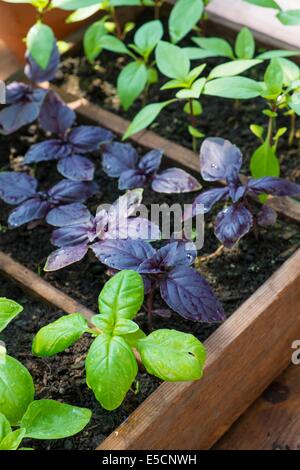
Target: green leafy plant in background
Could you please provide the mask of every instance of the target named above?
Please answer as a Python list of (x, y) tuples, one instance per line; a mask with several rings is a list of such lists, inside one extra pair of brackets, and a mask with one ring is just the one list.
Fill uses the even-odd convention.
[(147, 336), (133, 320), (142, 305), (144, 298), (144, 285), (142, 277), (137, 272), (124, 270), (117, 274), (106, 283), (99, 297), (99, 314), (91, 318), (92, 327), (88, 325), (82, 315), (76, 314), (65, 316), (41, 329), (34, 338), (32, 350), (35, 355), (41, 357), (48, 357), (58, 354), (73, 344), (85, 333), (89, 333), (95, 338), (88, 352), (85, 365), (87, 385), (93, 390), (96, 398), (103, 407), (108, 410), (114, 410), (120, 406), (136, 377), (138, 370), (138, 364), (134, 354), (133, 348), (139, 352), (143, 364), (147, 371), (165, 381), (187, 381), (201, 379), (206, 355), (204, 347), (194, 336), (173, 330), (158, 330)]
[[(64, 404), (51, 400), (34, 400), (34, 383), (29, 371), (18, 361), (7, 354), (4, 343), (0, 343), (0, 450), (18, 450), (24, 438), (41, 439), (58, 439), (71, 436), (81, 431), (89, 422), (91, 418), (91, 411), (87, 409)], [(0, 333), (15, 318), (23, 311), (22, 306), (12, 300), (5, 298), (0, 298)]]
[(291, 121), (289, 135), (289, 144), (293, 144), (295, 132), (295, 123), (296, 115), (300, 113), (299, 101), (300, 97), (300, 69), (296, 64), (284, 58), (277, 58), (272, 60), (267, 68), (264, 76), (263, 89), (261, 93), (262, 98), (266, 101), (267, 106), (262, 113), (268, 117), (268, 125), (266, 130), (263, 126), (252, 124), (250, 127), (251, 131), (257, 136), (261, 144), (252, 156), (250, 164), (251, 174), (256, 178), (267, 176), (279, 176), (280, 172), (280, 164), (276, 153), (279, 140), (288, 130), (286, 127), (277, 128), (277, 118), (280, 112), (283, 112), (286, 116), (290, 116)]
[(266, 8), (273, 9), (277, 11), (276, 16), (280, 22), (284, 25), (291, 26), (300, 24), (300, 9), (292, 9), (286, 10), (281, 7), (277, 1), (273, 0), (243, 0), (247, 3)]
[[(170, 104), (179, 101), (183, 103), (185, 113), (189, 116), (188, 123), (188, 129), (193, 141), (193, 148), (196, 152), (197, 146), (197, 139), (202, 138), (203, 134), (197, 127), (197, 116), (201, 115), (202, 111), (202, 107), (199, 100), (202, 94), (217, 96), (221, 96), (234, 99), (247, 99), (259, 96), (262, 90), (262, 85), (258, 82), (245, 77), (241, 77), (235, 76), (245, 70), (245, 67), (236, 67), (234, 63), (231, 68), (225, 69), (220, 66), (214, 68), (207, 77), (200, 77), (205, 68), (206, 64), (202, 64), (194, 68), (191, 68), (191, 61), (186, 53), (185, 49), (164, 41), (160, 41), (156, 49), (156, 63), (160, 72), (170, 80), (161, 87), (161, 91), (168, 90), (176, 90), (175, 96), (168, 100), (163, 102), (150, 104), (144, 107), (135, 117), (129, 126), (123, 138), (124, 140), (136, 133), (149, 126), (157, 117), (164, 108)], [(260, 60), (247, 61), (247, 68), (252, 67), (261, 62)]]
[[(156, 83), (158, 79), (158, 75), (153, 58), (153, 53), (163, 34), (163, 28), (160, 20), (153, 20), (143, 25), (135, 32), (133, 44), (129, 44), (128, 47), (121, 41), (117, 38), (111, 35), (105, 34), (98, 40), (97, 44), (101, 49), (106, 49), (113, 52), (121, 54), (125, 54), (132, 59), (122, 70), (118, 78), (117, 85), (118, 93), (123, 107), (126, 111), (140, 95), (144, 92), (144, 101), (146, 101), (149, 88), (152, 84)], [(90, 51), (88, 47), (85, 48), (87, 55), (91, 57)]]

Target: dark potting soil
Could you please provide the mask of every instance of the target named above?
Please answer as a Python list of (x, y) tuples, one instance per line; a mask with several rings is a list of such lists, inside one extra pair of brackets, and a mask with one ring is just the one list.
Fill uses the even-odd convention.
[[(84, 97), (103, 108), (113, 112), (131, 121), (143, 106), (142, 98), (136, 100), (130, 109), (126, 112), (122, 107), (116, 91), (117, 77), (129, 59), (104, 50), (92, 66), (82, 53), (75, 57), (65, 57), (58, 72), (55, 83), (74, 95)], [(237, 101), (202, 95), (201, 100), (203, 111), (201, 116), (197, 117), (197, 128), (203, 132), (206, 137), (221, 137), (229, 140), (241, 148), (244, 156), (244, 167), (247, 173), (251, 156), (260, 144), (248, 127), (252, 124), (258, 124), (267, 127), (267, 117), (262, 114), (265, 104), (261, 98)], [(160, 135), (188, 148), (192, 149), (192, 141), (187, 129), (188, 116), (183, 112), (183, 105), (177, 102), (165, 108), (149, 128)], [(288, 146), (288, 133), (279, 141), (278, 151), (281, 167), (281, 175), (293, 181), (300, 182), (300, 165), (299, 161), (300, 145), (300, 122), (297, 118), (297, 130), (293, 145)], [(161, 77), (159, 83), (150, 88), (147, 103), (164, 101), (174, 97), (171, 91), (160, 91), (160, 87), (168, 80)], [(247, 76), (257, 79), (262, 79), (267, 63), (246, 72)], [(278, 119), (278, 127), (285, 127), (290, 128), (290, 120), (282, 115)], [(220, 59), (206, 59), (208, 70), (221, 63)], [(193, 61), (191, 65), (196, 66), (202, 62)]]
[[(37, 397), (58, 399), (72, 404), (92, 408), (93, 418), (89, 427), (78, 436), (61, 441), (32, 444), (35, 448), (52, 449), (93, 449), (129, 415), (159, 384), (158, 380), (145, 374), (139, 374), (139, 392), (135, 384), (121, 407), (112, 413), (107, 412), (99, 406), (85, 384), (84, 373), (84, 361), (90, 342), (87, 336), (66, 352), (54, 358), (44, 359), (33, 358), (30, 352), (33, 335), (44, 325), (54, 320), (63, 314), (27, 298), (14, 285), (0, 277), (0, 295), (10, 297), (24, 304), (25, 311), (5, 332), (3, 339), (6, 341), (9, 353), (22, 361), (31, 372), (36, 383)], [(261, 231), (257, 241), (252, 232), (245, 237), (234, 250), (225, 252), (213, 260), (200, 263), (199, 270), (211, 284), (216, 294), (222, 302), (228, 316), (264, 282), (300, 245), (300, 234), (297, 226), (279, 220), (271, 229)], [(26, 227), (11, 231), (7, 227), (8, 206), (0, 202), (0, 249), (36, 272), (46, 280), (90, 308), (97, 312), (97, 298), (103, 285), (109, 278), (106, 268), (90, 254), (82, 262), (55, 273), (43, 273), (43, 267), (47, 257), (53, 249), (49, 241), (52, 229), (42, 224), (30, 229)], [(1, 137), (0, 156), (0, 170), (22, 170), (23, 156), (31, 144), (43, 139), (46, 136), (33, 125), (12, 136)], [(173, 328), (195, 334), (199, 339), (204, 340), (218, 328), (218, 324), (206, 325), (185, 321), (173, 311), (170, 318), (154, 317), (154, 328)], [(101, 169), (100, 152), (96, 152), (92, 157), (97, 165), (96, 180), (100, 185), (101, 193), (90, 200), (88, 205), (93, 212), (99, 204), (113, 202), (120, 195), (117, 186), (117, 181), (107, 177)], [(61, 178), (55, 170), (55, 163), (46, 163), (27, 169), (39, 179), (41, 188), (49, 187)], [(150, 190), (145, 190), (144, 202), (148, 205), (166, 203), (189, 203), (195, 198), (194, 194), (180, 195), (160, 195)], [(200, 256), (210, 255), (219, 246), (213, 232), (212, 222), (216, 211), (206, 219), (205, 241)], [(146, 313), (142, 310), (137, 319), (142, 329), (148, 330)], [(155, 308), (166, 308), (157, 294), (155, 298)], [(165, 166), (170, 166), (170, 162), (166, 159)]]

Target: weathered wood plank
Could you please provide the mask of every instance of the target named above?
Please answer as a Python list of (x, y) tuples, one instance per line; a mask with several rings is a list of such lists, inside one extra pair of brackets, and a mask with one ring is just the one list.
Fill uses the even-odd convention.
[(206, 342), (208, 357), (205, 375), (201, 381), (192, 383), (165, 383), (140, 406), (98, 449), (209, 449), (262, 392), (273, 379), (286, 368), (290, 361), (291, 342), (300, 335), (300, 301), (299, 297), (300, 279), (300, 250), (298, 250), (283, 266), (234, 313)]
[(279, 377), (268, 388), (262, 395), (217, 443), (213, 448), (217, 450), (296, 450), (300, 450), (300, 366), (290, 365), (288, 369)]

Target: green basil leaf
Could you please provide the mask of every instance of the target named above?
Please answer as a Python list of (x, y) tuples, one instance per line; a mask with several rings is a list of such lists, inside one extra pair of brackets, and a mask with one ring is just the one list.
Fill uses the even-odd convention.
[(138, 369), (136, 360), (131, 349), (122, 337), (103, 334), (95, 339), (88, 353), (86, 360), (86, 366), (87, 384), (93, 391), (97, 399), (103, 408), (110, 411), (119, 407), (123, 401), (137, 374)]
[(16, 426), (19, 422), (24, 414), (29, 404), (33, 401), (34, 395), (34, 386), (32, 378), (28, 370), (17, 360), (7, 355), (4, 363), (0, 363), (0, 413), (4, 414), (11, 424), (11, 425)]
[(122, 105), (125, 110), (128, 110), (133, 103), (141, 94), (145, 88), (148, 80), (148, 74), (147, 69), (144, 63), (140, 62), (131, 62), (124, 67), (121, 72), (118, 78), (117, 86), (118, 94), (120, 98)]
[(134, 38), (134, 42), (137, 47), (142, 53), (142, 55), (149, 56), (163, 36), (163, 28), (161, 22), (158, 20), (147, 22), (147, 23), (140, 27), (135, 34)]
[(146, 128), (153, 122), (163, 109), (165, 107), (177, 100), (169, 100), (161, 103), (156, 103), (150, 104), (144, 107), (134, 118), (131, 123), (128, 127), (122, 139), (123, 141), (135, 134)]
[(267, 141), (261, 145), (254, 153), (251, 158), (250, 165), (251, 175), (255, 178), (261, 178), (267, 176), (278, 177), (280, 174), (280, 164), (275, 152)]
[(141, 275), (134, 271), (128, 270), (123, 270), (111, 278), (104, 286), (99, 296), (98, 302), (100, 314), (109, 315), (113, 318), (115, 323), (120, 319), (133, 319), (138, 312), (144, 300), (144, 284)]
[(117, 322), (114, 329), (113, 334), (113, 335), (117, 336), (121, 336), (129, 334), (132, 334), (139, 330), (139, 326), (134, 322), (131, 320), (120, 318)]
[(260, 60), (254, 59), (248, 60), (236, 60), (232, 61), (219, 65), (212, 69), (209, 76), (210, 79), (215, 78), (228, 77), (238, 75), (255, 66), (263, 62)]
[(20, 313), (23, 311), (23, 307), (16, 302), (12, 300), (6, 298), (0, 297), (0, 332), (4, 330), (6, 327), (11, 321), (13, 319)]
[(281, 23), (288, 26), (299, 25), (300, 23), (300, 10), (285, 10), (287, 11), (282, 11), (278, 12), (277, 17)]
[(201, 19), (204, 9), (203, 0), (178, 0), (173, 8), (169, 17), (169, 31), (172, 43), (177, 43), (187, 35), (199, 21)]
[(163, 329), (154, 332), (144, 339), (138, 340), (137, 348), (140, 354), (143, 363), (149, 373), (156, 376), (165, 381), (188, 381), (197, 380), (201, 378), (203, 374), (203, 369), (206, 357), (205, 349), (201, 342), (192, 335), (173, 330)]
[(281, 10), (281, 8), (277, 2), (273, 0), (243, 0), (246, 1), (248, 3), (259, 6), (267, 8), (276, 9)]
[(131, 54), (129, 50), (121, 40), (112, 35), (105, 34), (105, 35), (100, 38), (99, 41), (99, 46), (104, 49), (114, 52), (122, 54), (126, 54), (130, 55)]
[(140, 329), (138, 329), (138, 330), (132, 333), (126, 334), (127, 335), (122, 335), (122, 337), (131, 348), (136, 348), (139, 340), (145, 338), (146, 336), (146, 334)]
[(98, 4), (94, 5), (93, 5), (86, 7), (80, 8), (75, 11), (71, 14), (70, 14), (66, 20), (66, 23), (73, 23), (82, 21), (90, 17), (96, 13), (100, 9)]
[(292, 95), (290, 100), (289, 103), (290, 108), (299, 116), (300, 116), (300, 92), (297, 92)]
[(34, 338), (32, 348), (33, 354), (40, 357), (50, 357), (65, 350), (77, 341), (86, 331), (88, 327), (87, 321), (85, 319), (80, 313), (74, 313), (76, 314), (67, 315), (60, 318), (54, 322), (40, 329)]
[(49, 63), (55, 41), (54, 33), (50, 27), (42, 23), (39, 22), (32, 26), (27, 35), (26, 44), (27, 42), (27, 48), (33, 58), (38, 65), (44, 70), (46, 69)]
[(177, 91), (176, 97), (179, 99), (190, 99), (190, 98), (194, 99), (198, 99), (200, 96), (204, 87), (206, 82), (206, 78), (200, 78), (194, 82), (190, 89), (183, 89), (178, 92)]
[(92, 64), (102, 50), (102, 47), (100, 41), (103, 36), (107, 35), (107, 31), (104, 25), (103, 19), (92, 24), (85, 32), (83, 42), (85, 55)]
[(279, 63), (281, 67), (283, 75), (283, 84), (286, 86), (290, 86), (292, 82), (297, 81), (300, 77), (300, 70), (298, 65), (290, 60), (289, 60), (285, 58), (278, 58), (277, 60)]
[(59, 8), (65, 10), (76, 10), (80, 8), (87, 7), (97, 4), (99, 5), (99, 0), (52, 0), (52, 6), (56, 8)]
[(91, 320), (91, 323), (97, 328), (103, 332), (108, 334), (112, 334), (115, 324), (115, 320), (109, 312), (109, 314), (105, 313), (107, 314), (102, 314), (94, 315)]
[(267, 68), (264, 77), (264, 81), (267, 87), (267, 91), (266, 93), (273, 95), (279, 94), (282, 90), (283, 84), (283, 73), (282, 68), (280, 64), (279, 59), (275, 58), (277, 59), (272, 59), (271, 62)]
[(13, 451), (17, 450), (21, 443), (25, 435), (25, 431), (21, 429), (20, 429), (13, 431), (6, 435), (0, 444), (0, 451), (3, 450), (9, 450)]
[(256, 59), (265, 60), (270, 60), (274, 58), (288, 57), (295, 56), (300, 54), (300, 51), (298, 50), (293, 50), (295, 51), (289, 50), (270, 50), (272, 51), (267, 51), (258, 55), (257, 55)]
[(32, 402), (29, 406), (21, 421), (21, 427), (25, 432), (25, 436), (35, 439), (59, 439), (72, 436), (78, 433), (87, 426), (93, 413), (88, 409), (61, 403), (53, 400), (38, 400)]
[(165, 75), (166, 77), (183, 81), (186, 81), (188, 75), (190, 70), (190, 61), (184, 51), (179, 47), (164, 41), (160, 41), (156, 49), (156, 58), (157, 66), (161, 73)]
[(1, 413), (0, 414), (0, 444), (4, 437), (12, 431), (10, 424), (6, 417)]
[(261, 83), (251, 79), (244, 77), (230, 77), (226, 78), (221, 78), (210, 81), (206, 83), (204, 90), (204, 94), (214, 96), (216, 96), (233, 99), (248, 99), (256, 97), (261, 95), (263, 88)]
[(214, 37), (210, 38), (194, 37), (192, 39), (194, 43), (195, 43), (201, 48), (211, 54), (210, 56), (215, 56), (226, 57), (234, 59), (234, 54), (231, 46), (229, 42), (221, 38)]
[(243, 28), (242, 28), (238, 35), (236, 40), (235, 47), (236, 56), (240, 59), (252, 59), (255, 53), (255, 41), (253, 35), (250, 30), (246, 27), (245, 27)]

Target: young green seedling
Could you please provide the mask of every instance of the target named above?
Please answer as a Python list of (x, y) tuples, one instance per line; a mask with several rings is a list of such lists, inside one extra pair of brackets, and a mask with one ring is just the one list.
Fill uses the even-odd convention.
[(297, 105), (300, 87), (300, 70), (298, 66), (289, 60), (282, 58), (273, 59), (267, 68), (264, 76), (263, 89), (261, 95), (266, 102), (267, 106), (262, 113), (268, 117), (268, 122), (267, 131), (261, 126), (253, 124), (250, 127), (251, 131), (257, 136), (261, 143), (259, 147), (254, 153), (251, 160), (250, 167), (252, 176), (256, 177), (271, 176), (279, 176), (280, 172), (280, 164), (276, 154), (279, 139), (286, 133), (287, 127), (277, 128), (276, 123), (279, 111), (283, 111), (286, 116), (290, 116), (291, 121), (289, 137), (289, 144), (292, 145), (295, 134), (295, 122), (296, 114), (299, 114), (300, 109)]
[[(71, 436), (81, 431), (89, 423), (91, 416), (90, 410), (60, 403), (53, 400), (34, 400), (34, 384), (30, 373), (19, 361), (7, 354), (4, 343), (0, 342), (0, 450), (16, 450), (20, 448), (21, 443), (24, 438), (43, 439), (58, 439)], [(10, 299), (0, 298), (0, 333), (23, 310), (22, 306)]]
[(277, 11), (276, 16), (279, 21), (284, 25), (289, 26), (300, 25), (300, 9), (292, 9), (286, 10), (281, 7), (277, 1), (273, 0), (244, 0), (244, 1), (253, 5), (276, 10)]
[(40, 330), (35, 337), (33, 343), (33, 353), (40, 357), (49, 357), (61, 352), (73, 344), (85, 333), (89, 333), (95, 338), (88, 352), (85, 365), (87, 385), (91, 388), (102, 407), (108, 410), (114, 410), (120, 406), (136, 377), (139, 368), (132, 348), (138, 349), (143, 364), (148, 372), (166, 381), (187, 381), (200, 379), (203, 373), (205, 358), (205, 350), (201, 343), (192, 335), (166, 329), (155, 331), (147, 337), (133, 320), (140, 308), (144, 300), (144, 284), (141, 275), (133, 271), (125, 270), (118, 273), (106, 283), (99, 297), (99, 315), (95, 315), (91, 320), (92, 326), (88, 325), (85, 319), (79, 314), (65, 316)]

